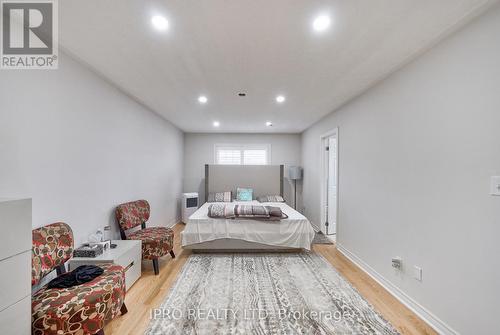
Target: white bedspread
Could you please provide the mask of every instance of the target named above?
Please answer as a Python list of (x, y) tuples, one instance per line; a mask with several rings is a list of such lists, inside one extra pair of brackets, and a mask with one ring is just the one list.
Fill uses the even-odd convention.
[[(194, 244), (226, 238), (242, 240), (274, 246), (297, 248), (301, 248), (310, 250), (315, 233), (308, 219), (285, 203), (262, 203), (256, 202), (256, 204), (266, 205), (280, 207), (284, 213), (288, 215), (288, 219), (284, 219), (275, 222), (244, 219), (216, 219), (208, 217), (208, 207), (211, 203), (205, 203), (189, 218), (185, 229), (181, 232), (182, 242), (182, 246), (186, 246)], [(249, 204), (249, 202), (245, 202), (241, 204)]]

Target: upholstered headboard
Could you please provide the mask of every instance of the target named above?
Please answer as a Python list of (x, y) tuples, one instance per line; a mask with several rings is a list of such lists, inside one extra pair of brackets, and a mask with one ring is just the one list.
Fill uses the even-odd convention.
[(207, 165), (205, 167), (205, 200), (210, 192), (218, 192), (231, 191), (235, 192), (238, 187), (251, 188), (254, 190), (254, 197), (269, 195), (283, 195), (284, 165)]

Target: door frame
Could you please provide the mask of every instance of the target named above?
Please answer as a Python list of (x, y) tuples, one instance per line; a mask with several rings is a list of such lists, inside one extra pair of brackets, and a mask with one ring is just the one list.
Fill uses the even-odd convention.
[(336, 211), (335, 220), (336, 228), (334, 233), (327, 235), (336, 235), (339, 225), (339, 128), (337, 127), (320, 136), (320, 203), (320, 221), (319, 225), (321, 230), (327, 218), (325, 208), (327, 196), (328, 188), (326, 184), (326, 180), (328, 173), (328, 169), (326, 169), (325, 160), (325, 141), (330, 137), (335, 136), (337, 140), (336, 153), (336, 197)]

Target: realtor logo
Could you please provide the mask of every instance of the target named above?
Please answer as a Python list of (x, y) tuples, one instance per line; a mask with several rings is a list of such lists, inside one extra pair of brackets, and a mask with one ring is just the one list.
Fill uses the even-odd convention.
[(58, 65), (58, 45), (57, 14), (57, 0), (39, 0), (25, 1), (1, 0), (2, 17), (1, 28), (1, 59), (0, 68), (5, 69), (57, 69)]

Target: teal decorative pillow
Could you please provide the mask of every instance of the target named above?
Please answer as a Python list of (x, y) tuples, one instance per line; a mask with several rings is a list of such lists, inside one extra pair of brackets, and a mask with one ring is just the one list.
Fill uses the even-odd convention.
[(240, 201), (252, 201), (253, 199), (253, 189), (247, 188), (237, 188), (237, 200)]

